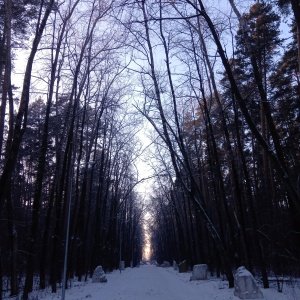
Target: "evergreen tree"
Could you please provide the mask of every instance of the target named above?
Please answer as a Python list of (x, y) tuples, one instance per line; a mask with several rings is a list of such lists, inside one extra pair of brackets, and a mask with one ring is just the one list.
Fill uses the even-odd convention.
[(250, 9), (249, 14), (243, 14), (244, 26), (247, 26), (247, 31), (241, 26), (237, 32), (236, 39), (237, 50), (235, 52), (235, 64), (239, 81), (241, 82), (246, 90), (244, 94), (250, 95), (247, 99), (257, 101), (258, 93), (256, 85), (254, 82), (254, 71), (251, 61), (251, 57), (255, 58), (266, 93), (268, 90), (268, 78), (273, 67), (275, 57), (278, 53), (278, 46), (280, 45), (281, 41), (279, 36), (280, 32), (279, 28), (280, 24), (280, 16), (272, 10), (271, 6), (263, 2), (254, 4)]

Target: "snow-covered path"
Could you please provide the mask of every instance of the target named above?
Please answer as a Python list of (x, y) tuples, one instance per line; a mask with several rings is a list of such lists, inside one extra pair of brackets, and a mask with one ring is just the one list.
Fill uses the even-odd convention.
[[(142, 266), (139, 268), (128, 268), (120, 274), (118, 271), (106, 275), (108, 283), (93, 283), (89, 281), (86, 283), (73, 283), (72, 288), (66, 291), (66, 300), (81, 300), (85, 299), (106, 300), (212, 300), (216, 299), (221, 300), (240, 300), (233, 295), (233, 289), (225, 288), (227, 283), (217, 279), (209, 279), (205, 281), (189, 281), (191, 273), (179, 273), (170, 268), (159, 268), (155, 266)], [(262, 289), (265, 300), (300, 300), (300, 289), (293, 290), (286, 288), (283, 293), (278, 293), (274, 288), (266, 290)], [(46, 300), (55, 299), (61, 299), (61, 293), (53, 294), (45, 292), (33, 292), (30, 299), (42, 299)]]
[[(195, 295), (195, 286), (187, 284), (186, 280), (180, 280), (180, 278), (175, 276), (175, 273), (167, 272), (168, 269), (160, 268), (153, 266), (144, 266), (137, 270), (127, 269), (121, 275), (119, 274), (119, 278), (115, 278), (116, 282), (113, 282), (111, 277), (111, 286), (109, 287), (109, 282), (106, 288), (109, 288), (110, 292), (110, 299), (125, 299), (162, 300), (160, 299), (169, 300), (182, 300), (184, 294), (184, 299), (189, 300), (199, 299), (199, 295)], [(116, 283), (117, 288), (113, 288)], [(100, 292), (98, 296), (102, 296)]]

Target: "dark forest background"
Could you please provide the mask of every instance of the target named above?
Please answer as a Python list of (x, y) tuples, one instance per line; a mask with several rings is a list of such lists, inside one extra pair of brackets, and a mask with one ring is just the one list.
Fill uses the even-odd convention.
[[(261, 277), (265, 288), (269, 286), (269, 275), (299, 277), (300, 219), (300, 190), (299, 115), (300, 101), (299, 48), (300, 8), (296, 1), (249, 1), (246, 7), (240, 7), (232, 0), (224, 1), (219, 8), (208, 1), (76, 1), (0, 0), (0, 150), (0, 296), (21, 294), (25, 300), (33, 288), (51, 286), (54, 293), (61, 286), (67, 230), (69, 234), (67, 277), (85, 281), (98, 264), (108, 271), (118, 268), (120, 260), (124, 260), (126, 266), (136, 266), (142, 258), (145, 230), (145, 212), (149, 215), (147, 230), (151, 233), (151, 255), (157, 262), (186, 260), (190, 268), (197, 263), (207, 263), (212, 274), (220, 276), (224, 273), (232, 288), (234, 270), (242, 265)], [(137, 167), (137, 160), (144, 156), (153, 172), (153, 189), (146, 192), (148, 203), (136, 188), (144, 179)], [(144, 121), (151, 125), (147, 133), (151, 146), (145, 149), (138, 136)], [(24, 64), (24, 72), (17, 72)]]

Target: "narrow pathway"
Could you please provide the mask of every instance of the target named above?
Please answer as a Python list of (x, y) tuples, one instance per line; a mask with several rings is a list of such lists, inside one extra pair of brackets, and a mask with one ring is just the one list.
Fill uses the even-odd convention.
[(160, 268), (153, 266), (143, 266), (137, 270), (126, 269), (121, 276), (123, 277), (121, 282), (119, 283), (117, 295), (112, 294), (112, 299), (135, 299), (144, 300), (148, 299), (155, 300), (190, 300), (199, 299), (198, 293), (195, 289), (195, 286), (187, 284), (187, 282), (181, 280), (166, 270), (169, 269)]
[[(161, 268), (154, 266), (142, 266), (139, 268), (128, 268), (121, 273), (116, 271), (106, 275), (108, 283), (92, 283), (91, 280), (85, 283), (74, 282), (71, 288), (67, 290), (65, 300), (84, 300), (88, 299), (99, 300), (216, 300), (240, 300), (233, 295), (233, 289), (226, 288), (226, 283), (218, 279), (210, 279), (203, 281), (189, 281), (191, 273), (179, 273), (171, 268)], [(299, 298), (294, 298), (291, 292), (297, 294), (300, 290), (290, 291), (286, 291), (283, 293), (279, 293), (274, 289), (263, 290), (264, 300), (294, 300)], [(33, 292), (30, 296), (30, 300), (44, 300), (61, 299), (61, 290), (56, 294), (51, 294), (51, 290)], [(290, 295), (284, 295), (286, 292)]]

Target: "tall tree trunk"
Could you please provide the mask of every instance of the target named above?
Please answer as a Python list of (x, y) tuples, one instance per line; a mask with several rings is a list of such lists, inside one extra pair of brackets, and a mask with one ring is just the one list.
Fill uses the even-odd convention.
[(58, 174), (54, 175), (54, 179), (52, 189), (50, 194), (48, 207), (45, 224), (45, 228), (43, 233), (42, 240), (40, 255), (40, 288), (45, 290), (46, 286), (46, 260), (48, 248), (48, 242), (50, 230), (51, 223), (51, 219), (53, 208), (55, 193), (57, 183), (56, 181), (57, 175)]
[[(62, 40), (62, 36), (61, 36), (59, 45), (56, 52), (56, 56), (52, 64), (50, 84), (48, 98), (46, 108), (46, 112), (43, 130), (42, 135), (42, 141), (40, 150), (39, 155), (37, 171), (35, 191), (33, 201), (33, 205), (30, 236), (29, 239), (27, 263), (27, 267), (25, 285), (24, 291), (28, 292), (32, 291), (34, 266), (35, 252), (35, 246), (37, 242), (37, 239), (39, 227), (39, 219), (40, 213), (41, 199), (46, 161), (47, 150), (49, 129), (49, 121), (52, 102), (53, 96), (54, 86), (56, 74), (56, 69), (58, 61), (59, 52), (60, 44)], [(24, 294), (23, 297), (27, 298), (29, 296)]]
[[(215, 80), (215, 76), (213, 70), (206, 47), (206, 44), (202, 34), (199, 19), (198, 20), (198, 26), (197, 30), (201, 43), (205, 61), (208, 68), (209, 76), (212, 86), (214, 98), (215, 98), (219, 107), (221, 122), (226, 142), (226, 147), (227, 157), (229, 161), (229, 165), (231, 168), (231, 175), (233, 187), (233, 196), (236, 207), (237, 218), (236, 221), (240, 232), (242, 251), (243, 256), (245, 261), (244, 262), (248, 268), (252, 269), (251, 261), (249, 257), (245, 228), (245, 220), (244, 211), (242, 203), (243, 194), (240, 185), (238, 177), (238, 173), (231, 144), (230, 137), (225, 115)], [(220, 164), (219, 159), (217, 153), (217, 149), (215, 140), (213, 135), (212, 135), (214, 151), (218, 170), (218, 176), (222, 185), (223, 181), (220, 168)], [(204, 107), (209, 120), (210, 120), (203, 84), (201, 79), (201, 75), (197, 66), (198, 73), (201, 83), (201, 90), (204, 101)], [(229, 223), (231, 222), (231, 218), (229, 213), (226, 199), (224, 199), (225, 206), (227, 218), (232, 231), (233, 229), (233, 225)], [(222, 193), (225, 197), (225, 188), (223, 188)], [(231, 236), (234, 240), (233, 236), (233, 232), (231, 232)], [(211, 132), (213, 127), (210, 127)]]
[(299, 1), (297, 0), (290, 0), (291, 2), (292, 9), (294, 14), (297, 25), (297, 33), (298, 51), (298, 74), (300, 74), (300, 8)]
[[(248, 251), (245, 229), (245, 219), (242, 202), (242, 196), (243, 194), (239, 184), (238, 175), (232, 148), (230, 142), (229, 133), (225, 116), (215, 81), (215, 76), (210, 62), (208, 53), (206, 48), (206, 44), (202, 34), (198, 16), (198, 25), (197, 27), (186, 18), (186, 21), (198, 34), (201, 44), (206, 67), (208, 68), (208, 74), (209, 82), (211, 83), (214, 97), (216, 99), (220, 112), (221, 122), (223, 129), (226, 142), (226, 148), (228, 156), (229, 164), (231, 167), (231, 175), (234, 193), (233, 196), (236, 206), (236, 210), (238, 214), (236, 220), (240, 233), (242, 249), (243, 249), (242, 253), (244, 257), (246, 265), (252, 270), (251, 262)], [(221, 190), (221, 195), (223, 195), (223, 201), (224, 205), (232, 241), (235, 240), (234, 236), (233, 223), (232, 223), (227, 202), (225, 195), (226, 195), (223, 181), (220, 168), (220, 164), (217, 152), (216, 144), (210, 120), (210, 115), (208, 109), (205, 92), (203, 86), (201, 73), (199, 69), (198, 60), (197, 61), (195, 46), (193, 40), (193, 49), (196, 66), (200, 82), (200, 88), (204, 104), (204, 109), (209, 125), (209, 131), (211, 136), (214, 156), (216, 162), (217, 175), (219, 179)], [(177, 12), (181, 14), (179, 10), (174, 6)]]
[(3, 274), (2, 259), (2, 250), (0, 246), (0, 300), (4, 299), (3, 298), (2, 296), (3, 294)]
[[(70, 177), (72, 172), (67, 172), (72, 168), (73, 156), (73, 130), (70, 130), (71, 134), (68, 135), (68, 139), (67, 144), (65, 150), (63, 161), (62, 172), (60, 177), (60, 181), (58, 184), (56, 193), (55, 204), (56, 211), (55, 216), (55, 225), (53, 239), (53, 243), (51, 273), (51, 280), (50, 278), (53, 293), (56, 293), (57, 289), (57, 282), (59, 281), (61, 272), (60, 273), (61, 265), (61, 243), (63, 234), (62, 230), (62, 224), (65, 224), (64, 220), (65, 214), (62, 213), (67, 210), (62, 208), (66, 206), (71, 197), (68, 197), (72, 191), (70, 191), (70, 184), (68, 187), (68, 182), (73, 179)], [(63, 192), (65, 189), (65, 197), (63, 197)], [(67, 200), (64, 203), (63, 199)]]
[[(11, 41), (12, 1), (8, 0), (5, 3), (5, 18), (3, 36), (0, 42), (0, 84), (2, 84), (1, 104), (0, 111), (0, 157), (2, 157), (3, 142), (4, 136), (4, 126), (5, 122), (7, 98), (12, 102), (11, 79)], [(14, 221), (12, 199), (10, 193), (11, 186), (9, 186), (6, 200), (8, 216), (8, 231), (10, 242), (10, 282), (11, 296), (18, 295), (17, 268), (17, 232)], [(0, 249), (0, 299), (2, 299), (3, 284), (2, 273), (2, 269), (1, 246)], [(7, 142), (7, 146), (9, 149), (12, 132), (10, 127), (9, 129)], [(11, 126), (11, 118), (9, 121), (9, 126)], [(5, 158), (7, 158), (8, 153), (5, 153)], [(4, 68), (4, 75), (2, 78), (3, 70)], [(11, 117), (11, 112), (8, 116)]]
[[(203, 219), (211, 236), (214, 240), (219, 251), (229, 284), (230, 287), (233, 287), (234, 283), (233, 276), (231, 268), (226, 251), (219, 236), (206, 211), (201, 200), (201, 195), (194, 177), (189, 165), (187, 156), (183, 148), (181, 149), (184, 158), (186, 167), (191, 180), (191, 189), (186, 187), (190, 198), (191, 198), (197, 207), (199, 212)], [(154, 65), (154, 58), (151, 45), (147, 15), (146, 16), (145, 0), (143, 0), (141, 4), (142, 4), (142, 9), (146, 34), (146, 41), (148, 46), (149, 56), (149, 60), (151, 71), (151, 77), (153, 81), (155, 93), (156, 98), (163, 130), (162, 133), (153, 122), (148, 118), (152, 125), (160, 136), (163, 138), (170, 153), (173, 166), (175, 170), (178, 179), (182, 180), (177, 164), (176, 159), (176, 153), (174, 152), (168, 131), (169, 126), (165, 117), (160, 97), (160, 91), (156, 76)], [(179, 146), (184, 145), (181, 141)], [(183, 181), (183, 186), (186, 186)], [(148, 116), (144, 114), (146, 117)]]
[[(5, 19), (3, 35), (3, 41), (1, 46), (2, 52), (4, 55), (0, 55), (1, 59), (0, 77), (0, 85), (2, 82), (1, 78), (2, 76), (2, 65), (4, 65), (4, 78), (2, 88), (2, 98), (0, 112), (0, 155), (2, 155), (2, 150), (4, 134), (4, 129), (6, 109), (7, 97), (12, 94), (8, 92), (11, 87), (11, 34), (12, 12), (12, 0), (5, 0)], [(13, 101), (10, 98), (9, 101)]]
[(237, 143), (239, 151), (240, 156), (242, 161), (242, 165), (243, 171), (245, 178), (246, 189), (246, 193), (248, 200), (251, 219), (251, 223), (253, 227), (253, 242), (258, 260), (259, 267), (262, 275), (263, 283), (265, 288), (269, 287), (268, 277), (266, 267), (263, 250), (260, 242), (260, 238), (258, 234), (258, 223), (259, 225), (257, 214), (258, 216), (258, 210), (256, 206), (253, 198), (253, 194), (250, 182), (249, 174), (240, 138), (240, 132), (238, 124), (239, 124), (237, 111), (234, 99), (233, 97), (233, 102), (235, 118), (235, 127), (237, 138)]
[(295, 187), (292, 182), (290, 177), (280, 159), (277, 155), (272, 149), (261, 135), (254, 123), (250, 115), (243, 97), (240, 92), (234, 77), (229, 63), (213, 23), (207, 14), (201, 0), (198, 0), (200, 7), (200, 9), (192, 2), (190, 0), (186, 0), (205, 20), (209, 27), (218, 50), (221, 59), (230, 83), (232, 91), (234, 94), (242, 112), (245, 119), (252, 133), (255, 137), (262, 148), (266, 150), (270, 159), (272, 162), (274, 167), (278, 173), (278, 175), (284, 184), (286, 189), (286, 191), (294, 205), (298, 213), (300, 213), (300, 197)]
[(0, 210), (1, 210), (8, 191), (9, 184), (15, 165), (19, 151), (20, 146), (27, 124), (27, 118), (29, 99), (29, 94), (31, 78), (31, 74), (33, 63), (37, 49), (41, 39), (42, 35), (53, 6), (54, 0), (50, 0), (47, 5), (44, 15), (40, 24), (38, 25), (28, 60), (24, 77), (22, 93), (18, 112), (16, 118), (11, 147), (8, 150), (9, 155), (7, 157), (0, 179), (0, 188), (1, 192), (0, 197)]
[(10, 295), (13, 296), (18, 295), (19, 290), (18, 285), (18, 280), (17, 276), (18, 272), (18, 238), (17, 231), (14, 219), (14, 210), (10, 193), (7, 196), (7, 200), (8, 224), (9, 231), (10, 245), (11, 259), (10, 281), (11, 291)]

